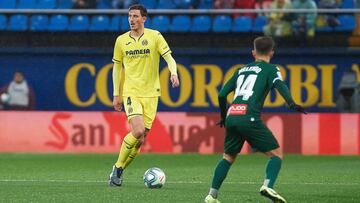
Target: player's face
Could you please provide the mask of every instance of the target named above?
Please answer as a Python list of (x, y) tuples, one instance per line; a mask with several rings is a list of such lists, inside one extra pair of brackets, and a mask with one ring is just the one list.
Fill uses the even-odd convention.
[(17, 83), (21, 83), (24, 79), (23, 75), (22, 74), (17, 72), (18, 73), (15, 73), (14, 77), (14, 81)]
[(140, 10), (130, 10), (128, 16), (128, 20), (130, 25), (130, 29), (133, 30), (137, 30), (144, 27), (144, 25), (146, 18), (145, 16), (141, 16)]

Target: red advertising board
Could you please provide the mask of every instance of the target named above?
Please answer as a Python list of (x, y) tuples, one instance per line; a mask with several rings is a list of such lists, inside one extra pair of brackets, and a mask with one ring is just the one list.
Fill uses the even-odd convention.
[[(0, 152), (70, 153), (117, 153), (122, 139), (130, 129), (124, 113), (110, 112), (18, 112), (2, 111), (0, 115)], [(317, 113), (305, 115), (285, 113), (279, 114), (269, 113), (263, 115), (263, 120), (276, 136), (285, 153), (310, 154), (356, 155), (360, 153), (360, 114)], [(221, 153), (223, 149), (224, 130), (215, 125), (218, 120), (218, 113), (159, 112), (157, 116), (152, 129), (142, 148), (142, 152), (161, 153)], [(247, 144), (241, 153), (250, 153), (250, 148)]]

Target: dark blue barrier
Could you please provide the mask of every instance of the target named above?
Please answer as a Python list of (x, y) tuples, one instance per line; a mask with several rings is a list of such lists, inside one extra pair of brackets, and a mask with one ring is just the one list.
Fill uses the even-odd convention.
[[(112, 110), (111, 104), (112, 94), (111, 64), (112, 50), (86, 49), (81, 49), (0, 49), (0, 87), (6, 85), (11, 81), (14, 71), (19, 70), (24, 73), (28, 82), (34, 89), (36, 97), (36, 110)], [(228, 78), (236, 68), (253, 60), (249, 50), (199, 49), (180, 49), (174, 51), (173, 55), (179, 66), (179, 73), (182, 86), (176, 90), (165, 85), (169, 83), (164, 61), (160, 63), (162, 88), (162, 95), (159, 105), (159, 111), (187, 111), (198, 112), (204, 111), (208, 112), (217, 111), (217, 92), (222, 86), (224, 79)], [(272, 62), (279, 65), (283, 73), (284, 78), (297, 102), (301, 103), (313, 112), (337, 112), (335, 104), (336, 93), (342, 74), (346, 71), (357, 70), (359, 75), (360, 52), (355, 50), (341, 49), (282, 49), (277, 51)], [(266, 101), (265, 111), (275, 112), (280, 111), (288, 111), (278, 96), (273, 91), (271, 99)]]

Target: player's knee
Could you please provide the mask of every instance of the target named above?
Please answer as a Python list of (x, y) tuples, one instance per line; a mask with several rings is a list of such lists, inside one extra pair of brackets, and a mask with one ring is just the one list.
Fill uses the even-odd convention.
[(281, 148), (277, 148), (277, 149), (269, 151), (270, 152), (264, 153), (270, 158), (275, 156), (278, 157), (282, 160), (283, 158), (283, 154)]
[(145, 132), (145, 128), (136, 128), (138, 129), (134, 129), (132, 133), (133, 133), (134, 137), (136, 137), (138, 139), (142, 138), (144, 136)]

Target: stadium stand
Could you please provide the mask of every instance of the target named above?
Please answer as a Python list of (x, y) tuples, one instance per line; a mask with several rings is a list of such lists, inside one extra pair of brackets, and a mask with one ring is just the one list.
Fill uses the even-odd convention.
[(121, 16), (120, 19), (120, 23), (121, 29), (119, 29), (123, 32), (127, 31), (129, 28), (128, 17), (126, 16)]
[(0, 30), (6, 30), (7, 20), (6, 16), (4, 15), (0, 15)]
[(258, 33), (263, 32), (263, 27), (267, 24), (268, 20), (269, 19), (265, 16), (258, 16), (254, 19), (253, 24), (252, 31)]
[(1, 0), (0, 3), (0, 9), (15, 9), (17, 5), (17, 1), (15, 0)]
[(120, 30), (121, 22), (121, 17), (118, 15), (116, 15), (112, 17), (111, 20), (110, 24), (109, 31), (118, 31)]
[[(261, 14), (253, 19), (246, 16), (240, 16), (236, 14), (232, 17), (224, 15), (217, 16), (207, 15), (195, 15), (179, 14), (160, 15), (151, 16), (155, 19), (152, 25), (149, 17), (146, 23), (146, 27), (158, 29), (164, 32), (197, 32), (202, 33), (210, 31), (217, 33), (236, 32), (244, 32), (263, 33), (263, 27), (268, 23), (268, 18)], [(76, 19), (70, 14), (65, 14), (61, 17), (47, 16), (49, 23), (45, 23), (46, 16), (33, 18), (28, 14), (24, 14), (27, 18), (20, 17), (14, 11), (15, 18), (10, 15), (5, 17), (11, 19), (15, 19), (23, 26), (10, 25), (10, 19), (8, 22), (3, 20), (1, 26), (9, 28), (7, 30), (17, 29), (17, 31), (39, 31), (40, 28), (43, 31), (62, 31), (66, 30), (75, 32), (84, 31), (96, 32), (101, 31), (115, 32), (129, 30), (127, 16), (117, 17), (113, 15), (102, 15), (102, 17), (93, 18), (92, 14), (83, 14), (81, 18), (77, 15)], [(69, 9), (73, 7), (73, 0), (0, 0), (0, 9)], [(200, 9), (212, 9), (214, 4), (214, 0), (199, 0), (197, 5), (193, 3), (195, 1), (185, 0), (176, 0), (172, 1), (164, 0), (136, 0), (150, 9), (177, 9), (175, 8), (187, 9), (191, 8), (195, 5)], [(356, 20), (353, 14), (345, 14), (337, 17), (341, 24), (335, 27), (324, 25), (316, 27), (316, 32), (320, 33), (331, 32), (350, 32), (356, 28)], [(98, 0), (97, 9), (110, 9), (115, 8), (113, 0)], [(353, 0), (343, 0), (340, 7), (344, 9), (356, 8)], [(265, 1), (260, 4), (256, 3), (257, 9), (266, 8), (270, 5), (271, 1)], [(64, 17), (65, 16), (72, 19), (68, 30)]]
[(73, 7), (73, 3), (72, 0), (58, 0), (57, 3), (57, 4), (56, 8), (61, 9), (69, 9)]
[(140, 3), (144, 5), (147, 9), (156, 9), (158, 4), (157, 0), (141, 0)]
[[(113, 36), (129, 30), (129, 25), (126, 10), (117, 11), (112, 9), (124, 7), (125, 3), (121, 1), (118, 5), (112, 0), (98, 0), (97, 5), (98, 11), (89, 11), (67, 10), (62, 13), (52, 13), (52, 9), (72, 9), (74, 4), (72, 0), (0, 0), (0, 9), (6, 9), (6, 13), (2, 14), (0, 18), (0, 30), (4, 30), (3, 35), (11, 35), (11, 33), (5, 31), (16, 31), (18, 35), (24, 35), (24, 41), (34, 41), (31, 32), (35, 35), (41, 32), (42, 38), (34, 36), (38, 39), (43, 40), (44, 44), (48, 43), (59, 42), (68, 36), (75, 35), (83, 41), (92, 37), (96, 39), (97, 33), (102, 32), (100, 37)], [(150, 12), (144, 27), (157, 29), (166, 35), (174, 35), (174, 41), (181, 41), (180, 45), (191, 44), (191, 40), (203, 40), (202, 45), (213, 44), (235, 46), (240, 44), (238, 39), (228, 39), (233, 33), (237, 33), (244, 40), (252, 40), (251, 36), (262, 34), (264, 26), (268, 23), (266, 12), (251, 13), (216, 13), (217, 10), (201, 11), (197, 12), (194, 8), (199, 9), (214, 9), (214, 0), (176, 0), (172, 1), (164, 0), (136, 0), (135, 2), (139, 2), (146, 5), (148, 9), (155, 9)], [(315, 38), (311, 37), (309, 44), (326, 44), (326, 37), (333, 40), (330, 36), (335, 34), (339, 42), (334, 44), (340, 45), (344, 42), (354, 44), (360, 44), (360, 31), (358, 31), (358, 22), (353, 11), (333, 15), (340, 24), (338, 25), (332, 25), (327, 22), (317, 24)], [(290, 35), (280, 40), (287, 45), (296, 44), (300, 41), (290, 31)], [(344, 0), (338, 7), (347, 10), (356, 6), (352, 0)], [(254, 5), (260, 9), (269, 7), (271, 0), (260, 3)], [(214, 35), (222, 35), (222, 40), (214, 40), (210, 38)], [(159, 13), (153, 12), (159, 9), (175, 9)], [(192, 8), (189, 13), (177, 10), (178, 8), (185, 9)], [(13, 41), (9, 40), (2, 44), (16, 43), (16, 36)], [(103, 47), (106, 43), (95, 40), (93, 44), (101, 44)], [(190, 42), (188, 42), (176, 39), (183, 37)], [(40, 13), (36, 13), (41, 9), (50, 9)], [(23, 11), (23, 9), (32, 9), (36, 9), (31, 11)], [(86, 35), (81, 32), (91, 33), (95, 34)], [(186, 35), (180, 36), (176, 33), (182, 33)], [(103, 12), (99, 9), (110, 9)], [(46, 32), (50, 32), (51, 36), (47, 36)], [(62, 32), (57, 35), (52, 32)], [(58, 40), (53, 40), (54, 37), (58, 37)], [(254, 18), (246, 15), (251, 14)], [(17, 14), (17, 9), (21, 12)], [(318, 17), (322, 16), (319, 12)], [(66, 44), (74, 44), (70, 42)]]
[(343, 0), (341, 4), (341, 8), (346, 9), (350, 9), (355, 8), (355, 4), (354, 0)]
[(91, 24), (89, 30), (90, 31), (96, 31), (94, 32), (103, 31), (107, 31), (110, 26), (110, 18), (108, 16), (104, 15), (94, 15), (96, 16), (92, 16), (91, 20)]
[(351, 15), (340, 15), (338, 18), (339, 22), (340, 20), (340, 25), (335, 28), (336, 31), (351, 31), (355, 29), (356, 25), (355, 17)]
[(176, 5), (171, 1), (167, 0), (159, 0), (158, 3), (157, 9), (176, 9)]
[(55, 15), (51, 16), (49, 25), (48, 30), (51, 31), (66, 31), (68, 28), (69, 20), (67, 16), (65, 15)]
[(234, 32), (249, 32), (251, 29), (252, 25), (252, 21), (250, 17), (246, 16), (240, 16), (235, 18), (231, 29)]
[(25, 31), (27, 29), (27, 25), (28, 17), (25, 15), (12, 15), (10, 18), (8, 28), (8, 30), (13, 31)]
[(211, 20), (210, 16), (204, 15), (198, 15), (200, 16), (195, 16), (193, 19), (191, 29), (189, 29), (193, 32), (206, 32), (210, 31), (211, 27)]
[(57, 5), (57, 1), (55, 0), (38, 0), (36, 6), (36, 8), (41, 9), (55, 9)]
[(191, 24), (191, 18), (189, 16), (185, 15), (178, 15), (173, 17), (171, 26), (170, 27), (170, 31), (175, 32), (188, 32), (190, 30)]
[(152, 28), (161, 32), (167, 32), (170, 28), (170, 20), (168, 16), (163, 15), (160, 15), (153, 17), (151, 26)]
[(87, 31), (89, 28), (89, 19), (87, 15), (74, 15), (76, 16), (72, 16), (70, 20), (69, 31)]
[(30, 19), (30, 23), (29, 27), (30, 31), (47, 31), (48, 29), (48, 27), (49, 19), (47, 15), (32, 15)]
[(212, 1), (214, 0), (201, 0), (200, 4), (198, 8), (201, 9), (213, 9), (214, 2)]
[(216, 32), (229, 32), (231, 30), (232, 24), (232, 20), (230, 16), (225, 15), (215, 16), (213, 23), (213, 31)]
[(18, 0), (17, 7), (19, 9), (33, 9), (37, 8), (37, 4), (36, 0)]
[(110, 0), (99, 0), (97, 3), (97, 9), (112, 9), (114, 5), (112, 5), (112, 1)]

